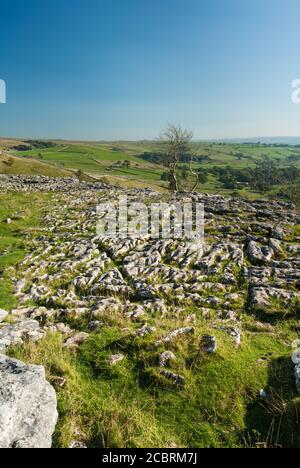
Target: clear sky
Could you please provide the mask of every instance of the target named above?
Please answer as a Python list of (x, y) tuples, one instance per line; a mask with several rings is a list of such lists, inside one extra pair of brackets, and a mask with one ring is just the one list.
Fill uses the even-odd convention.
[(43, 0), (2, 0), (0, 6), (0, 78), (7, 82), (7, 104), (0, 106), (0, 135), (7, 136), (83, 139), (139, 139), (156, 137), (167, 122), (178, 123), (193, 130), (196, 138), (211, 138), (300, 135), (300, 107), (291, 103), (291, 82), (300, 77), (300, 0)]

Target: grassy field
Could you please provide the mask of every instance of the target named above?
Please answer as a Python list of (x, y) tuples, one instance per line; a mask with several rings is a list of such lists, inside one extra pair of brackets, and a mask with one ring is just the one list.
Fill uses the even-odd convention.
[(37, 164), (42, 167), (42, 163), (50, 167), (49, 175), (55, 172), (72, 172), (81, 171), (90, 176), (96, 178), (108, 176), (112, 182), (122, 183), (124, 179), (133, 180), (144, 182), (144, 186), (150, 185), (151, 186), (164, 185), (160, 180), (163, 169), (140, 159), (129, 151), (128, 152), (115, 150), (112, 148), (108, 149), (105, 145), (93, 145), (72, 144), (68, 145), (60, 145), (56, 147), (44, 149), (37, 149), (26, 151), (14, 151), (11, 153), (25, 161), (23, 171), (25, 172), (30, 165)]
[[(105, 147), (97, 146), (73, 144), (71, 145), (64, 145), (48, 149), (39, 149), (22, 152), (17, 152), (18, 156), (39, 159), (72, 169), (88, 171), (103, 172), (105, 168), (118, 162), (128, 161), (134, 165), (141, 165), (141, 160), (134, 156), (124, 152), (108, 150)], [(148, 164), (143, 164), (143, 168), (152, 167)]]
[[(300, 402), (295, 391), (290, 351), (286, 344), (292, 342), (297, 334), (292, 331), (298, 321), (296, 316), (277, 323), (274, 333), (245, 334), (242, 348), (233, 352), (231, 339), (220, 332), (216, 332), (219, 345), (217, 356), (197, 357), (200, 336), (208, 331), (204, 321), (197, 326), (197, 332), (191, 341), (177, 340), (170, 349), (179, 357), (176, 365), (186, 379), (186, 385), (181, 389), (175, 387), (157, 372), (155, 364), (161, 349), (154, 346), (156, 335), (133, 340), (122, 329), (129, 325), (124, 316), (110, 314), (100, 333), (93, 334), (84, 344), (78, 352), (72, 352), (63, 347), (61, 336), (52, 333), (38, 344), (30, 344), (10, 350), (13, 356), (24, 361), (44, 365), (50, 382), (55, 386), (58, 396), (60, 420), (56, 430), (55, 447), (68, 447), (74, 438), (74, 434), (80, 434), (90, 447), (98, 448), (143, 447), (193, 447), (197, 448), (276, 447), (300, 447), (300, 438), (297, 426)], [(122, 363), (113, 368), (107, 364), (109, 354), (125, 351), (127, 357)], [(259, 396), (260, 389), (266, 389), (273, 395), (270, 400), (263, 401)], [(159, 333), (170, 325), (165, 318), (156, 323)], [(248, 316), (249, 329), (255, 327), (255, 319)], [(62, 378), (67, 382), (62, 389), (59, 384)]]

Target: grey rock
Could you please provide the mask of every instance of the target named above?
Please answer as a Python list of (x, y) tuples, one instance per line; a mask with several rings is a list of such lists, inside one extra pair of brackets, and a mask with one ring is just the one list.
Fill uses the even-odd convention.
[(101, 329), (103, 325), (103, 322), (96, 320), (95, 321), (91, 321), (88, 323), (88, 327), (90, 331), (97, 331)]
[(269, 296), (266, 289), (262, 288), (253, 288), (250, 292), (250, 305), (252, 309), (254, 309), (258, 310), (263, 309), (269, 305)]
[(7, 347), (18, 344), (21, 344), (27, 341), (37, 341), (41, 339), (44, 335), (43, 329), (41, 330), (38, 322), (30, 319), (26, 319), (21, 321), (14, 324), (7, 324), (0, 328), (0, 352), (4, 353)]
[(269, 242), (269, 244), (270, 248), (274, 250), (276, 254), (281, 254), (283, 250), (282, 247), (281, 241), (276, 239), (271, 238)]
[(15, 291), (17, 295), (20, 295), (22, 292), (26, 284), (26, 281), (23, 279), (21, 279), (17, 281), (15, 285)]
[(52, 437), (58, 417), (56, 395), (54, 390), (46, 380), (44, 368), (40, 366), (27, 365), (19, 361), (0, 355), (0, 448), (50, 448), (52, 444)]
[(143, 327), (135, 332), (134, 335), (138, 337), (143, 337), (149, 334), (156, 332), (156, 327), (152, 327), (145, 324)]
[(280, 301), (284, 301), (286, 307), (293, 299), (300, 299), (300, 292), (288, 291), (283, 289), (268, 287), (263, 287), (257, 288), (255, 287), (250, 290), (250, 307), (254, 310), (262, 310), (266, 309), (269, 305), (272, 298), (274, 298)]
[(170, 361), (175, 360), (176, 360), (175, 354), (169, 351), (164, 351), (159, 357), (159, 365), (162, 367), (166, 367)]
[(259, 395), (260, 393), (260, 398), (264, 400), (268, 400), (270, 396), (270, 395), (266, 389), (261, 389)]
[(64, 336), (66, 337), (70, 336), (75, 333), (74, 332), (69, 326), (63, 323), (58, 323), (44, 327), (44, 330), (53, 333), (60, 333)]
[(115, 355), (110, 355), (108, 359), (110, 365), (115, 365), (120, 362), (124, 360), (125, 356), (122, 354), (117, 354)]
[(79, 441), (73, 440), (75, 441), (72, 441), (68, 448), (71, 449), (86, 449), (88, 448), (86, 444), (84, 442), (80, 441)]
[(272, 248), (265, 246), (260, 245), (256, 242), (255, 241), (251, 241), (248, 246), (247, 251), (247, 253), (251, 262), (255, 264), (266, 263), (270, 263), (274, 255), (274, 251)]
[(251, 323), (247, 324), (247, 329), (250, 331), (258, 333), (270, 333), (274, 332), (274, 327), (270, 324), (257, 321), (258, 322), (256, 322), (252, 324)]
[(159, 344), (164, 343), (168, 343), (170, 342), (177, 338), (178, 336), (183, 335), (193, 334), (195, 332), (195, 328), (193, 327), (185, 327), (183, 328), (177, 329), (170, 332), (161, 340), (156, 343)]
[(8, 312), (2, 309), (0, 309), (0, 323), (2, 323), (7, 317), (8, 316)]
[(275, 227), (271, 232), (271, 237), (278, 240), (284, 240), (285, 235), (284, 230), (280, 227)]
[(185, 384), (185, 378), (182, 376), (178, 374), (176, 374), (170, 371), (164, 370), (162, 372), (161, 370), (161, 375), (165, 377), (166, 379), (170, 380), (177, 385), (182, 386), (186, 385)]
[(214, 354), (217, 350), (217, 345), (216, 338), (213, 336), (209, 335), (206, 335), (202, 336), (200, 344), (200, 350), (205, 353), (210, 354)]
[(89, 336), (89, 334), (84, 332), (79, 332), (69, 338), (65, 341), (64, 346), (68, 348), (75, 348), (81, 345)]
[(101, 297), (97, 302), (93, 309), (92, 314), (93, 318), (97, 319), (102, 318), (103, 314), (109, 311), (110, 313), (119, 311), (121, 309), (122, 305), (119, 299), (112, 297)]

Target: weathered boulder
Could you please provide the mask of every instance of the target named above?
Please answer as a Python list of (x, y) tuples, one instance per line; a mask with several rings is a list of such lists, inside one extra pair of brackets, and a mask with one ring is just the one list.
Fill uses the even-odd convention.
[(253, 264), (270, 263), (274, 255), (274, 251), (271, 247), (261, 245), (254, 241), (252, 241), (248, 244), (247, 253), (250, 260)]
[(46, 380), (44, 368), (40, 366), (27, 365), (19, 361), (0, 355), (0, 448), (51, 448), (52, 442), (52, 437), (58, 417), (56, 395), (54, 390)]
[(282, 252), (282, 244), (280, 240), (271, 238), (269, 242), (269, 245), (272, 250), (277, 254), (281, 254)]
[(175, 360), (176, 360), (175, 354), (170, 351), (164, 351), (159, 357), (159, 363), (161, 367), (166, 367), (170, 361)]
[(26, 341), (38, 341), (44, 336), (44, 332), (41, 330), (38, 322), (34, 320), (29, 319), (25, 319), (14, 324), (8, 324), (3, 326), (0, 330), (0, 352), (5, 353), (6, 348), (13, 345), (20, 344)]
[(101, 318), (108, 310), (110, 313), (119, 311), (122, 307), (121, 301), (117, 298), (113, 297), (100, 297), (97, 301), (93, 309), (92, 313), (92, 317), (96, 319)]
[(89, 336), (89, 334), (84, 332), (79, 332), (68, 338), (64, 344), (65, 347), (70, 348), (75, 348), (81, 345)]
[(280, 227), (276, 227), (272, 229), (271, 233), (271, 237), (274, 237), (272, 238), (282, 241), (280, 240), (284, 240), (285, 235), (284, 230)]
[(257, 288), (255, 287), (250, 290), (249, 297), (249, 303), (252, 310), (263, 310), (267, 309), (270, 304), (270, 301), (272, 298), (282, 302), (286, 306), (291, 303), (292, 300), (300, 299), (300, 292), (288, 291), (282, 289), (267, 287), (263, 287)]

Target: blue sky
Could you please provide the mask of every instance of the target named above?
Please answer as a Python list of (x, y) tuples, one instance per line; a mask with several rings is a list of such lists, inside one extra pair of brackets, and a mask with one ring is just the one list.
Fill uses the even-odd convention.
[(0, 8), (0, 78), (7, 82), (7, 104), (0, 106), (0, 135), (7, 136), (83, 139), (139, 139), (156, 137), (168, 122), (179, 123), (193, 130), (196, 138), (211, 138), (300, 135), (300, 107), (291, 103), (291, 82), (300, 76), (300, 0), (32, 0), (2, 0)]

